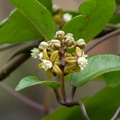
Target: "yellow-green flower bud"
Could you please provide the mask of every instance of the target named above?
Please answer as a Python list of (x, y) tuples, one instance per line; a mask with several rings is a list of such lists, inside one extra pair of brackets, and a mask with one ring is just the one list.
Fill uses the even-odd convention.
[(86, 45), (86, 44), (84, 40), (85, 39), (78, 39), (80, 40), (76, 41), (76, 46), (80, 47), (82, 50)]
[(48, 46), (49, 46), (47, 42), (44, 41), (40, 43), (39, 47), (38, 47), (40, 51), (44, 51), (43, 50), (48, 48)]

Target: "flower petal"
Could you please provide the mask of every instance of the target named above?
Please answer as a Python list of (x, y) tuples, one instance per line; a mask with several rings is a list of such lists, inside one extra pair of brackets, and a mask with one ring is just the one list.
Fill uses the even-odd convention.
[(53, 66), (53, 70), (58, 74), (62, 74), (62, 72), (59, 67), (55, 64)]
[(74, 70), (77, 66), (75, 64), (71, 64), (73, 65), (67, 66), (65, 67), (65, 71), (69, 73), (74, 72), (76, 72)]
[(43, 58), (45, 59), (49, 59), (49, 57), (47, 53), (47, 50), (45, 48), (43, 51)]
[(81, 49), (78, 47), (76, 47), (76, 53), (78, 57), (81, 57), (83, 53)]
[(38, 66), (39, 69), (42, 69), (42, 64), (41, 62)]
[(53, 76), (49, 68), (46, 72), (47, 77), (50, 78)]
[(66, 56), (65, 61), (69, 63), (74, 62), (76, 62), (76, 59), (78, 58), (74, 57), (67, 57)]
[(54, 62), (57, 58), (58, 56), (58, 51), (55, 51), (51, 54), (50, 59), (50, 60)]

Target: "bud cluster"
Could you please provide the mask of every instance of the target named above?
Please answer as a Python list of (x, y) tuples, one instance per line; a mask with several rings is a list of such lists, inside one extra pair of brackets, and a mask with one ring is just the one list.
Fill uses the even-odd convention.
[[(47, 72), (47, 76), (50, 77), (53, 75), (60, 74), (68, 74), (72, 72), (75, 72), (84, 70), (84, 68), (88, 63), (87, 58), (86, 60), (86, 55), (84, 55), (84, 53), (83, 49), (86, 45), (84, 39), (80, 39), (76, 41), (74, 39), (73, 34), (69, 33), (65, 34), (64, 31), (57, 31), (53, 39), (47, 42), (44, 41), (39, 44), (38, 48), (34, 48), (30, 51), (32, 52), (31, 55), (34, 58), (39, 58), (40, 62), (39, 66), (38, 64), (39, 69), (43, 69), (42, 68)], [(72, 53), (68, 51), (71, 49)]]

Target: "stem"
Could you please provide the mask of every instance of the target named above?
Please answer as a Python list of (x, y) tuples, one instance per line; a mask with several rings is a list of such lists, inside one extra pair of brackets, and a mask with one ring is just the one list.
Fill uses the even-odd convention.
[(120, 113), (120, 105), (111, 119), (112, 120), (116, 120), (116, 119)]
[(21, 47), (17, 50), (15, 52), (9, 59), (5, 65), (0, 69), (0, 81), (4, 80), (8, 75), (9, 77), (10, 72), (11, 73), (16, 69), (30, 57), (30, 51), (29, 50), (34, 47), (37, 46), (38, 46), (39, 42), (43, 41), (42, 40), (42, 39), (39, 41), (29, 42), (22, 44), (21, 43), (19, 47)]
[(61, 84), (61, 92), (64, 100), (65, 102), (67, 98), (66, 95), (65, 89), (64, 76), (64, 72), (61, 76), (60, 82)]
[(5, 45), (0, 45), (0, 52), (5, 50), (16, 46), (20, 44), (3, 44)]
[(90, 119), (87, 114), (84, 104), (80, 101), (74, 102), (69, 100), (69, 101), (64, 103), (63, 105), (67, 107), (72, 107), (78, 105), (80, 106), (82, 113), (85, 119), (86, 120), (90, 120)]
[[(2, 82), (0, 84), (0, 88), (7, 92), (7, 93), (21, 101), (34, 108), (43, 112), (44, 112), (45, 109), (43, 105), (39, 104), (38, 103), (33, 101), (26, 97), (17, 92), (16, 92), (8, 86)], [(52, 109), (49, 109), (50, 112)]]
[(63, 102), (57, 89), (54, 89), (54, 92), (56, 96), (57, 101), (62, 105), (65, 105), (65, 103)]
[(78, 103), (81, 109), (83, 115), (86, 120), (90, 120), (87, 114), (84, 104), (80, 101), (78, 101)]
[(73, 100), (75, 93), (77, 88), (73, 86), (72, 88), (71, 95), (71, 100)]
[(65, 89), (64, 76), (64, 68), (66, 63), (64, 59), (65, 57), (66, 47), (63, 41), (62, 46), (62, 48), (60, 53), (61, 57), (60, 55), (61, 62), (61, 66), (60, 66), (62, 73), (60, 76), (61, 90), (62, 96), (65, 102), (67, 99)]
[(18, 55), (4, 65), (0, 70), (0, 81), (1, 81), (7, 77), (8, 75), (9, 77), (9, 74), (15, 70), (17, 68), (25, 61), (30, 57), (30, 54), (28, 53), (22, 53)]
[(120, 33), (120, 29), (118, 29), (100, 38), (94, 42), (91, 46), (87, 47), (86, 46), (85, 53), (86, 53), (92, 49), (99, 44), (111, 37), (116, 35)]

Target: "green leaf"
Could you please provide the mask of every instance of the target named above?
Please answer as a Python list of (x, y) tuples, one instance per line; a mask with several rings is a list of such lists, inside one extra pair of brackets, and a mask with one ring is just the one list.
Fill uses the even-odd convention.
[(46, 10), (50, 10), (48, 11), (52, 13), (52, 1), (50, 0), (36, 0), (39, 2), (44, 6), (48, 9)]
[(0, 44), (9, 43), (15, 43), (28, 41), (41, 38), (42, 37), (38, 31), (33, 25), (19, 10), (15, 9), (14, 9), (11, 14), (10, 13), (9, 19), (5, 19), (2, 23), (1, 21), (0, 28)]
[(81, 14), (81, 15), (75, 17), (64, 26), (63, 29), (66, 33), (72, 33), (74, 36), (76, 40), (80, 38), (86, 39), (84, 40), (87, 42), (88, 42), (101, 32), (112, 16), (114, 12), (115, 6), (115, 1), (113, 0), (86, 0), (82, 5), (81, 3), (79, 10)]
[(120, 71), (116, 71), (112, 72), (104, 74), (104, 78), (108, 86), (112, 87), (116, 87), (116, 86), (120, 85)]
[(60, 87), (60, 83), (59, 82), (51, 81), (44, 81), (39, 78), (35, 76), (28, 76), (24, 78), (19, 82), (19, 83), (15, 89), (16, 91), (17, 89), (17, 91), (25, 88), (28, 87), (35, 85), (40, 84), (51, 87), (51, 88), (56, 89)]
[(88, 82), (94, 78), (105, 73), (113, 71), (117, 71), (120, 70), (120, 57), (116, 55), (109, 55), (111, 54), (107, 55), (106, 54), (104, 55), (97, 55), (89, 57), (88, 58), (88, 64), (82, 72), (78, 72), (74, 73), (71, 74), (69, 82), (70, 82), (70, 84), (77, 87), (82, 85)]
[[(120, 104), (120, 97), (119, 93), (120, 89), (120, 86), (119, 86), (115, 88), (110, 88), (108, 87), (102, 90), (95, 95), (86, 99), (83, 100), (83, 104), (84, 103), (87, 110), (87, 112), (91, 120), (110, 120), (119, 106)], [(41, 120), (83, 120), (85, 119), (81, 113), (81, 111), (79, 107), (74, 107), (70, 108), (64, 107), (62, 107), (58, 109)]]
[(24, 0), (24, 2), (21, 2), (21, 0), (8, 0), (12, 3), (19, 9), (21, 13), (25, 15), (25, 16), (36, 28), (46, 40), (49, 40), (53, 38), (57, 29), (56, 25), (52, 17), (52, 16), (48, 10), (41, 4), (38, 1), (34, 0)]
[(109, 23), (113, 24), (117, 24), (120, 23), (120, 14), (117, 14), (113, 16), (109, 22)]
[(120, 0), (115, 0), (116, 4), (120, 5)]

